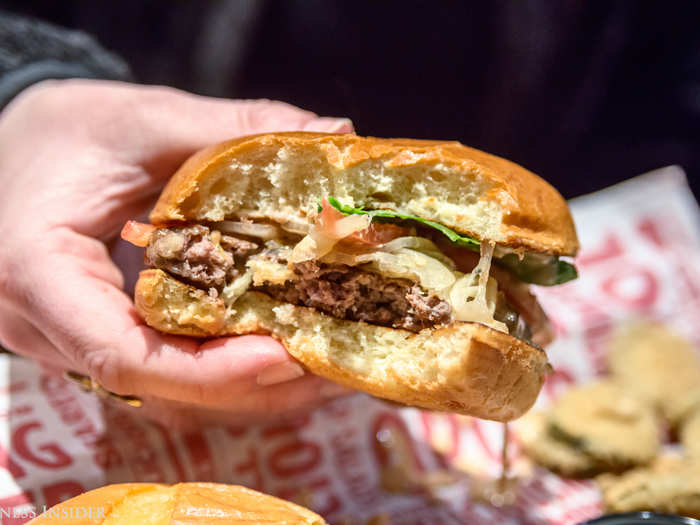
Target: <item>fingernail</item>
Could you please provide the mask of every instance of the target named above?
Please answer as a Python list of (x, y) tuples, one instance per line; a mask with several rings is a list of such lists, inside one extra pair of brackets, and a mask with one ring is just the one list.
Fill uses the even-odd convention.
[(355, 390), (346, 387), (339, 384), (328, 381), (321, 385), (319, 392), (320, 396), (327, 398), (337, 397), (350, 394), (355, 392)]
[(293, 362), (284, 362), (271, 365), (261, 370), (257, 376), (257, 384), (261, 386), (266, 386), (286, 382), (303, 376), (305, 372), (303, 368), (298, 364)]
[(304, 126), (309, 131), (320, 131), (336, 133), (351, 133), (355, 130), (352, 121), (346, 118), (320, 117)]
[(352, 133), (354, 130), (354, 126), (351, 120), (347, 118), (336, 119), (336, 129), (333, 131), (337, 132)]

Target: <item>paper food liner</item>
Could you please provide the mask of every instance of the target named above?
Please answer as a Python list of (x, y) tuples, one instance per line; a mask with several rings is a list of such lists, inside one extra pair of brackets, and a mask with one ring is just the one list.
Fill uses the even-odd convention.
[[(210, 428), (184, 434), (144, 421), (82, 392), (59, 377), (48, 375), (26, 359), (0, 354), (0, 524), (22, 524), (48, 506), (103, 484), (128, 481), (163, 482), (206, 480), (239, 484), (308, 505), (332, 523), (453, 524), (570, 524), (594, 517), (602, 513), (600, 495), (593, 482), (565, 480), (534, 465), (521, 453), (516, 432), (509, 433), (513, 473), (522, 479), (513, 501), (493, 501), (501, 507), (485, 503), (483, 486), (499, 475), (503, 425), (494, 422), (393, 406), (361, 394), (335, 401), (291, 423), (233, 428)], [(537, 289), (537, 294), (556, 327), (557, 341), (547, 349), (554, 369), (537, 401), (543, 407), (574, 383), (584, 382), (604, 373), (606, 346), (612, 328), (630, 318), (659, 318), (700, 346), (700, 213), (680, 167), (668, 167), (570, 202), (583, 249), (576, 261), (581, 279), (558, 287)]]

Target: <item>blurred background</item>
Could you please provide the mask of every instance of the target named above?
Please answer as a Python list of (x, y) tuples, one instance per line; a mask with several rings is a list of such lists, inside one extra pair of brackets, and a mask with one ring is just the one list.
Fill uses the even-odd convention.
[(473, 2), (449, 1), (290, 0), (176, 1), (63, 2), (4, 0), (4, 9), (89, 33), (130, 64), (134, 81), (165, 84), (202, 94), (227, 97), (280, 99), (324, 115), (351, 117), (359, 134), (456, 140), (514, 160), (546, 178), (568, 198), (602, 188), (641, 173), (673, 163), (684, 167), (696, 196), (700, 193), (700, 2), (664, 2), (624, 1), (598, 2), (536, 0)]

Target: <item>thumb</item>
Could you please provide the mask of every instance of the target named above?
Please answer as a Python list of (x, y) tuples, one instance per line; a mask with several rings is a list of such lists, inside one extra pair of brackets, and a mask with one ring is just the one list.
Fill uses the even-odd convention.
[(346, 118), (322, 117), (317, 117), (307, 123), (304, 127), (304, 131), (312, 131), (336, 133), (353, 133), (354, 129), (352, 121)]
[(129, 86), (121, 89), (134, 90), (139, 93), (131, 93), (129, 104), (143, 108), (137, 114), (138, 121), (131, 125), (132, 129), (142, 129), (137, 138), (141, 144), (147, 144), (146, 148), (136, 148), (145, 158), (136, 159), (139, 164), (148, 166), (155, 178), (168, 177), (193, 152), (206, 146), (232, 138), (259, 133), (286, 131), (318, 131), (340, 133), (349, 133), (353, 131), (352, 121), (345, 118), (320, 117), (313, 113), (283, 102), (268, 100), (232, 100), (199, 96), (170, 88), (158, 87), (139, 87)]

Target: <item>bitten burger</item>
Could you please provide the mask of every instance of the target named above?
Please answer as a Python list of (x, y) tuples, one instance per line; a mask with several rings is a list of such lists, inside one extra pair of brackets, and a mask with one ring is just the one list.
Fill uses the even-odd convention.
[(204, 149), (191, 157), (171, 179), (150, 216), (151, 224), (128, 222), (121, 236), (144, 248), (147, 265), (136, 286), (135, 304), (146, 323), (165, 333), (204, 337), (258, 333), (275, 336), (299, 362), (318, 375), (396, 402), (502, 421), (518, 417), (534, 403), (550, 365), (542, 348), (553, 339), (547, 317), (530, 290), (530, 284), (552, 286), (577, 278), (576, 268), (561, 257), (574, 256), (579, 246), (571, 214), (562, 196), (544, 180), (510, 161), (453, 142), (368, 138), (350, 134), (276, 133), (239, 138)]

